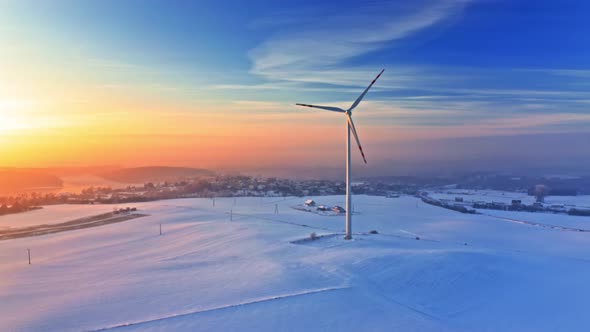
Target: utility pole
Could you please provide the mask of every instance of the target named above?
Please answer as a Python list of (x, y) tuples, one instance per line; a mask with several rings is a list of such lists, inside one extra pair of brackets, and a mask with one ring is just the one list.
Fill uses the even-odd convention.
[(26, 249), (28, 250), (28, 264), (31, 265), (31, 251), (30, 249)]

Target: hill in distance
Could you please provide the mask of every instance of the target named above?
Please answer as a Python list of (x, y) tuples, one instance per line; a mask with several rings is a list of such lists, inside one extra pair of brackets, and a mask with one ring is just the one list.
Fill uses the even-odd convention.
[(36, 171), (30, 171), (14, 169), (15, 170), (7, 169), (2, 169), (0, 172), (0, 194), (9, 194), (27, 191), (32, 191), (40, 189), (61, 188), (64, 182), (59, 177), (49, 174)]
[(99, 175), (106, 179), (119, 182), (128, 183), (140, 183), (164, 181), (177, 181), (197, 177), (206, 177), (213, 176), (214, 172), (206, 169), (179, 167), (157, 166), (150, 166), (147, 167), (123, 168), (103, 173)]

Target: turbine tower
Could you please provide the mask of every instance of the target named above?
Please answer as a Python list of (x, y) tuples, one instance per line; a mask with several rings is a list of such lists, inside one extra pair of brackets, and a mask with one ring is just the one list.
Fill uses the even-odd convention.
[(357, 144), (365, 164), (367, 163), (366, 159), (359, 140), (352, 117), (352, 111), (356, 108), (367, 93), (384, 71), (384, 68), (363, 92), (347, 110), (336, 107), (304, 104), (297, 103), (296, 105), (321, 109), (335, 112), (344, 113), (346, 117), (346, 125), (347, 129), (346, 140), (346, 208), (345, 206), (346, 214), (346, 232), (345, 239), (348, 240), (352, 239), (351, 212), (351, 186), (350, 182), (351, 176), (351, 168), (350, 135), (352, 131)]

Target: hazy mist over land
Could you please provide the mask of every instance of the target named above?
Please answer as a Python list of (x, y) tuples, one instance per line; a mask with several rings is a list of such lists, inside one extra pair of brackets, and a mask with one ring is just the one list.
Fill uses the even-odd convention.
[[(377, 142), (366, 147), (368, 164), (364, 165), (358, 156), (353, 155), (355, 178), (390, 176), (434, 176), (459, 175), (480, 172), (500, 173), (537, 176), (550, 175), (589, 175), (590, 156), (584, 152), (590, 147), (590, 133), (556, 133), (554, 134), (537, 134), (414, 140), (386, 143)], [(205, 169), (220, 174), (245, 174), (261, 176), (276, 176), (289, 178), (316, 179), (324, 178), (337, 180), (342, 178), (344, 173), (344, 147), (338, 140), (329, 145), (324, 144), (312, 151), (307, 146), (292, 149), (291, 153), (298, 155), (309, 154), (314, 156), (300, 159), (286, 156), (281, 161), (265, 162), (258, 162), (253, 158), (237, 158), (220, 166), (212, 165)], [(205, 174), (197, 168), (185, 170), (181, 167), (196, 167), (186, 163), (171, 164), (178, 167), (150, 167), (128, 168), (141, 173), (122, 178), (124, 165), (115, 166), (77, 167), (19, 168), (9, 168), (5, 170), (33, 171), (38, 174), (46, 174), (65, 178), (67, 187), (80, 187), (94, 185), (115, 185), (110, 174), (124, 183), (141, 183), (156, 179), (155, 175), (160, 174), (162, 179), (189, 174), (200, 176)], [(194, 162), (200, 166), (206, 162)], [(117, 178), (114, 174), (122, 174)]]
[[(547, 175), (554, 174), (577, 175), (590, 175), (590, 155), (583, 152), (590, 148), (590, 133), (569, 133), (567, 134), (538, 134), (474, 137), (427, 140), (418, 140), (377, 144), (367, 147), (368, 164), (364, 165), (360, 159), (354, 156), (356, 176), (379, 176), (422, 175), (435, 176), (452, 174), (457, 175), (475, 172), (497, 172), (512, 173), (516, 175)], [(288, 176), (316, 177), (329, 176), (341, 177), (344, 171), (337, 163), (344, 158), (344, 148), (335, 145), (320, 159), (313, 159), (313, 166), (306, 162), (285, 164), (281, 167), (265, 167), (242, 170), (247, 171)], [(331, 168), (330, 163), (335, 163)]]

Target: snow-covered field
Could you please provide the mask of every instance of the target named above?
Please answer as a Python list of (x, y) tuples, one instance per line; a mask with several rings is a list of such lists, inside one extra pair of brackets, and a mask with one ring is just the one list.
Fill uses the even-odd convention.
[[(493, 190), (479, 190), (457, 189), (452, 189), (448, 190), (441, 190), (428, 192), (430, 196), (437, 199), (444, 199), (453, 200), (457, 197), (462, 197), (465, 202), (475, 202), (479, 201), (492, 202), (499, 202), (509, 204), (511, 204), (512, 200), (521, 200), (523, 204), (529, 205), (535, 203), (535, 197), (531, 196), (526, 193), (509, 192)], [(545, 205), (562, 204), (568, 207), (574, 206), (585, 209), (590, 208), (590, 196), (586, 195), (579, 196), (547, 196), (545, 199)]]
[(488, 202), (494, 201), (495, 202), (500, 202), (510, 204), (513, 199), (522, 200), (522, 204), (532, 204), (535, 200), (534, 196), (530, 196), (526, 193), (507, 192), (492, 190), (480, 190), (458, 189), (450, 189), (446, 190), (429, 191), (430, 196), (436, 199), (444, 199), (453, 200), (457, 197), (462, 197), (467, 202), (487, 201)]
[[(317, 331), (586, 331), (590, 321), (586, 313), (590, 300), (590, 233), (564, 231), (508, 222), (490, 216), (462, 214), (426, 204), (413, 197), (390, 198), (359, 196), (354, 198), (356, 214), (353, 219), (354, 241), (341, 240), (345, 217), (323, 216), (289, 208), (303, 200), (298, 198), (238, 198), (235, 207), (232, 198), (218, 198), (214, 207), (209, 199), (185, 199), (132, 204), (151, 216), (116, 224), (37, 237), (0, 241), (0, 331), (90, 331), (95, 330), (150, 331)], [(67, 205), (33, 212), (37, 223), (51, 223)], [(342, 196), (320, 198), (324, 204), (344, 205)], [(315, 241), (296, 241), (308, 237), (312, 231), (325, 236)], [(32, 252), (32, 266), (27, 263), (27, 248)], [(378, 235), (363, 234), (374, 229)], [(163, 235), (158, 235), (161, 222)], [(103, 211), (87, 211), (92, 215)]]
[[(479, 213), (500, 218), (533, 223), (539, 223), (545, 225), (552, 225), (577, 229), (590, 230), (590, 217), (572, 216), (565, 214), (557, 214), (545, 212), (530, 212), (506, 211), (487, 209), (477, 209)], [(491, 190), (471, 190), (453, 189), (449, 190), (435, 191), (429, 192), (429, 196), (436, 199), (440, 199), (449, 200), (453, 202), (456, 197), (462, 197), (466, 203), (481, 201), (488, 202), (500, 202), (510, 205), (513, 199), (521, 200), (523, 204), (531, 205), (535, 202), (535, 198), (524, 193), (507, 192)], [(559, 204), (571, 209), (573, 207), (584, 209), (590, 208), (590, 196), (586, 195), (578, 196), (549, 196), (545, 198), (545, 205)]]
[[(53, 205), (45, 206), (41, 209), (34, 210), (23, 213), (12, 214), (0, 216), (0, 230), (4, 228), (18, 228), (36, 225), (47, 224), (53, 224), (65, 222), (76, 219), (109, 212), (112, 212), (114, 205), (79, 205), (66, 204), (62, 205)], [(135, 204), (131, 204), (132, 206), (136, 206)]]

